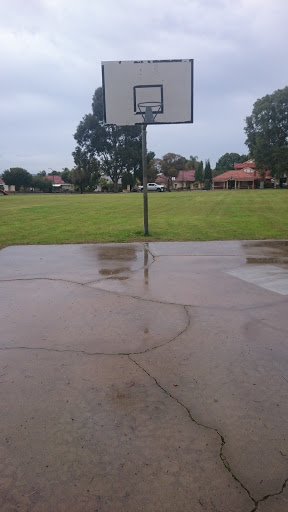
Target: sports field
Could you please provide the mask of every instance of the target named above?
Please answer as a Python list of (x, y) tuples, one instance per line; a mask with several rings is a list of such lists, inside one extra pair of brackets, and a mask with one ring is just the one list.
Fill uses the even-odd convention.
[[(143, 197), (141, 193), (117, 194), (68, 194), (22, 194), (6, 196), (0, 196), (0, 246), (23, 244), (49, 244), (103, 242), (127, 242), (148, 240), (143, 235)], [(167, 193), (149, 193), (149, 240), (170, 241), (194, 241), (244, 239), (288, 239), (288, 190), (270, 190), (179, 192)]]

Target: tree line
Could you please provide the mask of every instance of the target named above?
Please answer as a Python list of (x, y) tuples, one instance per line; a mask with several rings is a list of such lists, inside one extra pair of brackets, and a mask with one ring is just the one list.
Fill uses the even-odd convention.
[[(32, 175), (25, 169), (17, 167), (4, 171), (2, 175), (3, 182), (8, 185), (15, 185), (16, 192), (22, 189), (36, 189), (48, 193), (53, 191), (53, 182), (46, 177), (49, 176), (60, 176), (64, 182), (74, 184), (76, 188), (82, 193), (84, 190), (89, 191), (93, 191), (97, 185), (101, 185), (103, 190), (118, 191), (118, 180), (121, 176), (122, 187), (126, 189), (128, 184), (133, 188), (136, 184), (141, 182), (141, 178), (140, 173), (128, 171), (121, 173), (114, 170), (116, 183), (113, 180), (113, 176), (108, 170), (106, 176), (111, 177), (112, 181), (111, 183), (102, 175), (100, 169), (90, 168), (88, 165), (84, 167), (77, 167), (73, 169), (65, 168), (61, 171), (53, 171), (47, 174), (45, 170), (39, 172), (36, 176)], [(209, 159), (205, 161), (205, 168), (203, 165), (203, 161), (199, 161), (197, 156), (192, 156), (188, 159), (180, 155), (173, 153), (168, 153), (161, 158), (155, 158), (155, 153), (151, 151), (147, 154), (148, 158), (147, 174), (148, 180), (153, 183), (161, 172), (166, 177), (168, 190), (172, 190), (172, 179), (177, 176), (180, 170), (186, 170), (191, 169), (195, 170), (195, 182), (204, 184), (205, 188), (209, 189), (211, 185), (213, 175), (215, 171), (212, 171)]]
[[(271, 171), (272, 176), (282, 177), (287, 173), (288, 167), (288, 86), (282, 89), (255, 101), (252, 114), (246, 118), (245, 132), (247, 137), (246, 144), (249, 150), (249, 154), (226, 153), (219, 158), (213, 171), (209, 159), (204, 163), (195, 156), (191, 155), (188, 159), (181, 155), (173, 153), (168, 153), (161, 158), (156, 158), (154, 151), (147, 152), (147, 172), (149, 181), (154, 181), (159, 173), (163, 173), (167, 180), (167, 188), (171, 189), (172, 179), (177, 176), (180, 170), (195, 169), (195, 181), (204, 184), (204, 188), (210, 188), (213, 177), (234, 168), (234, 162), (241, 163), (250, 158), (254, 159), (258, 169)], [(60, 175), (65, 182), (73, 183), (79, 191), (93, 190), (98, 183), (104, 188), (112, 187), (115, 193), (118, 189), (118, 182), (121, 177), (124, 189), (128, 184), (132, 187), (138, 182), (142, 181), (142, 152), (141, 130), (140, 126), (125, 126), (105, 125), (103, 117), (103, 104), (102, 87), (95, 90), (92, 101), (92, 112), (84, 116), (78, 126), (74, 135), (76, 146), (73, 155), (75, 165), (72, 170), (65, 168), (61, 172), (51, 171)], [(45, 179), (46, 172), (42, 171), (33, 177), (27, 170), (20, 168), (11, 168), (3, 173), (2, 178), (6, 184), (16, 185), (16, 191), (23, 187), (33, 187), (48, 192), (52, 190), (52, 183)], [(111, 185), (106, 181), (105, 176), (111, 179)]]

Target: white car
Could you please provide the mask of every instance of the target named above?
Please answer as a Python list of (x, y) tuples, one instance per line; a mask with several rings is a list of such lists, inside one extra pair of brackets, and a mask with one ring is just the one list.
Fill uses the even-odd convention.
[[(147, 191), (153, 191), (164, 192), (165, 189), (163, 185), (161, 185), (154, 183), (147, 183)], [(138, 186), (138, 190), (142, 192), (143, 192), (143, 186), (141, 185), (142, 186)]]

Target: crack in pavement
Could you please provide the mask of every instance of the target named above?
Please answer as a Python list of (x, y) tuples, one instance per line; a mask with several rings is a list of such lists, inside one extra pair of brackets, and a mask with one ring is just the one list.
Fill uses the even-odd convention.
[(240, 257), (246, 259), (246, 256), (242, 255), (232, 254), (206, 254), (202, 254), (198, 253), (200, 254), (158, 254), (154, 256), (155, 258), (164, 257), (179, 257), (181, 258), (184, 257), (199, 258), (208, 257), (206, 258), (215, 257), (223, 258), (228, 257), (235, 257), (239, 258)]
[(32, 351), (43, 351), (60, 353), (64, 353), (69, 352), (67, 353), (83, 354), (89, 356), (103, 355), (112, 356), (126, 356), (130, 354), (126, 353), (116, 353), (94, 352), (90, 352), (82, 350), (70, 349), (62, 349), (43, 347), (35, 347), (21, 346), (9, 347), (5, 346), (0, 348), (1, 351), (25, 350)]
[(0, 279), (0, 283), (23, 281), (38, 281), (36, 280), (57, 282), (58, 281), (62, 282), (81, 286), (87, 288), (96, 292), (102, 292), (115, 295), (120, 297), (131, 298), (136, 300), (140, 300), (145, 302), (149, 302), (157, 304), (167, 305), (178, 306), (186, 308), (191, 307), (197, 307), (205, 309), (222, 309), (224, 308), (210, 307), (204, 307), (196, 305), (187, 304), (183, 304), (174, 302), (163, 301), (154, 299), (144, 298), (136, 295), (126, 294), (119, 292), (95, 287), (88, 285), (91, 283), (104, 281), (102, 278), (96, 281), (83, 282), (73, 281), (66, 279), (57, 278), (41, 277), (32, 277), (30, 278), (24, 278), (4, 279)]
[(259, 500), (255, 502), (255, 507), (250, 511), (252, 512), (256, 512), (258, 509), (258, 505), (262, 502), (267, 500), (275, 496), (281, 495), (286, 487), (288, 480), (288, 478), (287, 478), (282, 485), (281, 490), (278, 492), (271, 494), (266, 495), (262, 498)]
[[(266, 495), (258, 500), (254, 498), (248, 488), (240, 481), (231, 468), (229, 462), (224, 453), (224, 449), (226, 442), (224, 437), (218, 429), (199, 423), (192, 415), (190, 409), (168, 391), (143, 367), (132, 357), (152, 351), (172, 343), (188, 330), (191, 324), (191, 318), (188, 308), (197, 308), (205, 310), (221, 310), (250, 311), (254, 309), (270, 307), (287, 302), (287, 297), (279, 300), (271, 302), (271, 304), (265, 304), (239, 308), (228, 307), (206, 306), (176, 303), (150, 299), (103, 289), (95, 287), (89, 286), (90, 284), (105, 281), (102, 277), (95, 280), (82, 282), (66, 279), (46, 277), (31, 277), (28, 278), (1, 279), (0, 282), (28, 281), (32, 280), (55, 281), (78, 285), (99, 291), (100, 290), (104, 292), (153, 303), (178, 306), (183, 307), (187, 316), (187, 324), (177, 335), (159, 345), (156, 345), (143, 351), (135, 352), (118, 352), (114, 353), (100, 352), (89, 352), (84, 350), (66, 349), (56, 349), (44, 347), (29, 347), (25, 346), (13, 347), (0, 347), (0, 350), (39, 350), (50, 352), (80, 354), (91, 356), (125, 356), (141, 370), (168, 396), (179, 404), (187, 413), (191, 421), (201, 427), (216, 433), (219, 438), (220, 443), (219, 456), (224, 467), (247, 494), (253, 503), (253, 508), (250, 512), (257, 512), (259, 505), (263, 502), (275, 496), (281, 495), (286, 487), (288, 482), (288, 477), (284, 482), (281, 487), (280, 491)], [(152, 261), (148, 264), (138, 269), (130, 270), (129, 273), (139, 272), (143, 269), (150, 267), (157, 259), (166, 255), (153, 255), (147, 247), (147, 251), (151, 255)]]
[(253, 498), (249, 490), (245, 486), (237, 477), (233, 472), (223, 452), (224, 447), (226, 443), (224, 436), (220, 433), (218, 429), (203, 424), (199, 422), (193, 417), (191, 412), (189, 408), (184, 404), (176, 397), (174, 396), (168, 391), (159, 383), (155, 377), (154, 377), (143, 367), (128, 354), (128, 358), (150, 377), (162, 391), (172, 399), (176, 401), (180, 406), (184, 408), (190, 419), (194, 423), (203, 428), (211, 431), (216, 432), (221, 441), (220, 445), (219, 456), (226, 470), (230, 473), (232, 477), (242, 488), (248, 495), (251, 500), (253, 501), (255, 506), (257, 505), (257, 501)]
[(267, 500), (272, 497), (280, 495), (286, 487), (288, 481), (288, 477), (283, 483), (280, 491), (270, 494), (265, 495), (262, 499), (256, 500), (252, 495), (248, 488), (243, 484), (232, 470), (228, 461), (224, 453), (224, 447), (226, 443), (225, 439), (218, 429), (201, 423), (194, 418), (189, 408), (176, 397), (174, 396), (168, 391), (143, 367), (139, 363), (133, 359), (132, 355), (141, 355), (171, 343), (181, 336), (184, 332), (188, 330), (191, 324), (191, 318), (185, 305), (184, 307), (188, 319), (186, 327), (179, 333), (171, 339), (163, 343), (139, 352), (122, 352), (116, 353), (94, 352), (90, 352), (82, 350), (66, 349), (55, 349), (44, 347), (29, 347), (25, 346), (15, 347), (0, 347), (1, 351), (10, 350), (40, 350), (49, 352), (83, 354), (89, 356), (96, 356), (100, 355), (109, 356), (125, 356), (145, 373), (147, 374), (150, 379), (154, 381), (157, 386), (168, 396), (179, 404), (186, 412), (192, 422), (205, 429), (216, 432), (220, 440), (220, 445), (219, 456), (225, 468), (236, 482), (237, 482), (248, 495), (254, 505), (253, 509), (249, 512), (257, 512), (259, 503)]
[(91, 283), (100, 282), (107, 280), (107, 278), (101, 278), (98, 280), (96, 280), (85, 282), (74, 281), (66, 279), (46, 277), (29, 277), (27, 278), (0, 279), (0, 283), (24, 281), (47, 281), (58, 282), (58, 281), (62, 282), (81, 286), (97, 292), (101, 291), (110, 294), (112, 294), (123, 297), (131, 298), (148, 302), (166, 305), (171, 305), (187, 307), (201, 307), (201, 306), (177, 303), (174, 302), (162, 301), (154, 299), (144, 298), (136, 295), (126, 294), (112, 290), (109, 290), (101, 288), (90, 286)]
[[(101, 276), (95, 279), (87, 281), (76, 281), (62, 278), (56, 277), (57, 278), (41, 276), (43, 277), (28, 277), (5, 279), (0, 279), (0, 282), (27, 281), (25, 280), (42, 280), (61, 281), (84, 286), (94, 283), (105, 281), (106, 278)], [(156, 260), (157, 256), (154, 256), (149, 247), (147, 247), (148, 243), (146, 242), (140, 244), (145, 246), (144, 249), (151, 255), (152, 261), (143, 265), (138, 268), (132, 269), (129, 270), (129, 273), (134, 273), (149, 268)], [(121, 272), (119, 275), (123, 274), (125, 272)]]
[(180, 406), (184, 408), (189, 417), (191, 421), (199, 426), (208, 430), (216, 432), (220, 439), (221, 443), (220, 445), (219, 456), (225, 468), (230, 474), (235, 481), (239, 484), (253, 502), (254, 506), (251, 512), (256, 512), (260, 503), (274, 496), (280, 495), (284, 490), (288, 481), (288, 477), (284, 482), (280, 491), (275, 493), (266, 495), (262, 498), (258, 500), (254, 498), (249, 490), (239, 479), (233, 472), (227, 459), (223, 452), (226, 442), (224, 437), (217, 428), (210, 427), (199, 422), (192, 416), (190, 409), (177, 398), (168, 391), (158, 382), (156, 378), (152, 376), (149, 372), (136, 361), (131, 357), (132, 354), (127, 357), (152, 379), (159, 388), (167, 395), (172, 399), (176, 401)]
[(103, 355), (112, 356), (121, 356), (140, 355), (155, 350), (171, 343), (174, 341), (190, 328), (191, 320), (188, 310), (184, 305), (184, 309), (187, 317), (187, 323), (185, 327), (177, 334), (172, 338), (166, 341), (161, 344), (150, 347), (142, 351), (134, 352), (117, 352), (113, 353), (105, 352), (89, 352), (84, 350), (68, 349), (61, 349), (45, 347), (35, 347), (21, 346), (9, 347), (5, 346), (0, 348), (0, 350), (4, 351), (11, 350), (39, 350), (51, 352), (63, 353), (67, 352), (74, 353), (80, 353), (89, 356)]
[(22, 278), (0, 279), (0, 282), (6, 283), (7, 282), (29, 281), (35, 281), (39, 280), (48, 281), (56, 281), (65, 282), (82, 286), (86, 286), (88, 284), (85, 282), (74, 281), (67, 279), (58, 278), (46, 277), (24, 277)]
[[(243, 312), (261, 308), (265, 308), (282, 304), (287, 302), (286, 298), (281, 299), (270, 303), (246, 307), (223, 306), (210, 305), (212, 306), (206, 306), (198, 304), (185, 304), (177, 302), (172, 302), (143, 297), (126, 293), (91, 286), (91, 283), (100, 283), (106, 280), (103, 277), (96, 280), (82, 282), (66, 279), (46, 277), (28, 277), (26, 278), (0, 279), (0, 283), (23, 281), (36, 281), (38, 280), (43, 281), (62, 282), (77, 285), (88, 288), (91, 290), (99, 291), (120, 296), (157, 304), (180, 306), (194, 308), (211, 311), (236, 311)], [(140, 268), (136, 271), (142, 270)]]

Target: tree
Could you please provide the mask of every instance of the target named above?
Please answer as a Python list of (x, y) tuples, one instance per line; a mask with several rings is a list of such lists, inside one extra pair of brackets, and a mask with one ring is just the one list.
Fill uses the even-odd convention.
[(43, 173), (38, 173), (37, 176), (33, 176), (32, 179), (31, 185), (34, 189), (38, 189), (44, 192), (48, 192), (51, 193), (53, 188), (53, 185), (51, 181), (47, 179), (44, 178), (46, 177), (41, 174)]
[(101, 187), (102, 191), (108, 191), (109, 187), (109, 183), (107, 179), (103, 177), (102, 176), (99, 180), (99, 184)]
[(195, 156), (191, 155), (188, 160), (186, 160), (185, 168), (190, 170), (191, 169), (196, 170), (198, 165), (199, 165), (198, 156)]
[(156, 153), (151, 152), (154, 156), (152, 159), (148, 159), (149, 152), (147, 155), (147, 178), (148, 182), (155, 182), (156, 179), (158, 174), (162, 173), (162, 160), (158, 158), (155, 158), (155, 154)]
[(202, 183), (203, 183), (204, 176), (203, 175), (203, 161), (199, 161), (198, 164), (196, 168), (195, 175), (195, 182)]
[(177, 177), (179, 171), (184, 169), (186, 161), (186, 158), (180, 155), (172, 153), (168, 153), (163, 156), (161, 165), (163, 174), (167, 177), (167, 190), (171, 192), (172, 181), (172, 177)]
[(84, 169), (80, 167), (76, 167), (72, 172), (72, 182), (77, 188), (80, 191), (81, 195), (87, 186), (88, 186), (89, 182), (89, 177), (88, 173), (86, 173)]
[(8, 185), (15, 185), (16, 192), (17, 191), (19, 191), (21, 187), (26, 188), (30, 186), (32, 181), (32, 175), (26, 170), (22, 168), (10, 168), (10, 170), (5, 170), (2, 176), (4, 182)]
[(92, 113), (85, 115), (78, 126), (74, 137), (77, 143), (76, 149), (73, 154), (76, 165), (79, 166), (78, 157), (80, 154), (82, 163), (81, 168), (87, 173), (88, 169), (85, 166), (85, 161), (97, 160), (103, 174), (110, 177), (114, 185), (114, 191), (117, 192), (118, 188), (118, 181), (124, 172), (133, 172), (134, 176), (140, 175), (142, 167), (142, 145), (141, 130), (140, 126), (127, 126), (105, 125), (103, 119), (103, 101), (102, 88), (97, 88), (93, 96), (92, 105)]
[(123, 189), (127, 189), (128, 184), (132, 190), (133, 187), (135, 182), (134, 181), (134, 177), (132, 173), (130, 172), (124, 172), (122, 175), (122, 185)]
[(99, 179), (100, 173), (99, 161), (93, 156), (89, 156), (88, 154), (79, 147), (78, 146), (73, 154), (76, 166), (71, 173), (71, 181), (75, 184), (82, 194), (86, 188), (93, 190)]
[(205, 161), (204, 178), (204, 182), (206, 190), (211, 188), (212, 176), (212, 172), (209, 158), (208, 160)]
[(219, 175), (228, 170), (230, 170), (234, 169), (234, 163), (242, 163), (248, 160), (248, 155), (242, 154), (244, 155), (241, 155), (237, 153), (226, 153), (220, 157), (216, 164), (215, 172), (215, 176)]
[(273, 175), (279, 177), (283, 176), (287, 172), (288, 166), (288, 85), (285, 88), (277, 90), (270, 95), (269, 94), (256, 101), (253, 106), (252, 114), (246, 118), (246, 125), (244, 129), (247, 136), (246, 142), (252, 157), (255, 159), (256, 167), (265, 170), (270, 169)]
[(47, 174), (50, 176), (60, 176), (61, 173), (58, 171), (52, 170), (53, 171)]
[(185, 168), (187, 169), (191, 169), (195, 170), (195, 182), (198, 183), (203, 183), (204, 179), (204, 175), (203, 170), (204, 166), (203, 165), (203, 161), (199, 161), (197, 156), (190, 155), (189, 159), (186, 161)]
[(62, 180), (66, 183), (72, 183), (72, 171), (67, 168), (63, 168), (62, 173), (61, 171), (61, 176)]

